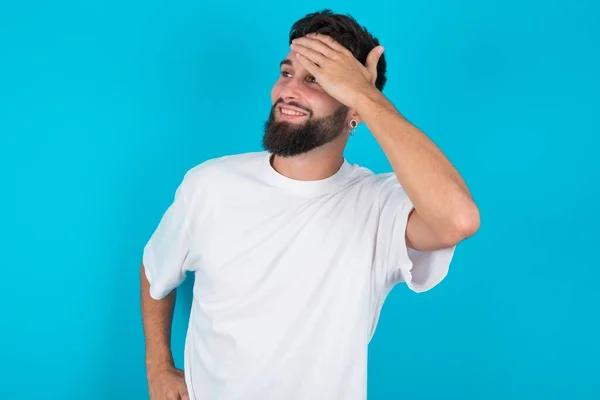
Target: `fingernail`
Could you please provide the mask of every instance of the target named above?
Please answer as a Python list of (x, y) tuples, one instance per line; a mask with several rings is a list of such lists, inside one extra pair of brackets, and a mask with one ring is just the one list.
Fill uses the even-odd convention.
[(384, 47), (380, 47), (379, 49), (379, 53), (382, 54), (384, 51)]

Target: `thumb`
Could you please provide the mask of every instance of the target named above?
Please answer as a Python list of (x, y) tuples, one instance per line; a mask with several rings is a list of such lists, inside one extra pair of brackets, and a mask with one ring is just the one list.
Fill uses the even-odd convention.
[(366, 64), (366, 69), (370, 72), (372, 79), (372, 83), (374, 84), (376, 80), (377, 76), (377, 65), (380, 58), (384, 50), (384, 46), (377, 46), (372, 50), (367, 57)]

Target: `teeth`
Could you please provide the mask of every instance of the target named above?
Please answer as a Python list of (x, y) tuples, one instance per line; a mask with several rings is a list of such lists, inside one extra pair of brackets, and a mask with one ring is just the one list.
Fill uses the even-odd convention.
[(283, 108), (281, 108), (281, 110), (282, 114), (296, 116), (301, 116), (306, 114), (298, 112)]

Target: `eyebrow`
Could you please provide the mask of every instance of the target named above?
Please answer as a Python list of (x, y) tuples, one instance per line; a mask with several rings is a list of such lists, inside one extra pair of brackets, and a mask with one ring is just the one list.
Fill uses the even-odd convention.
[(293, 67), (293, 64), (291, 60), (289, 59), (284, 59), (284, 60), (280, 62), (280, 67), (284, 65), (288, 65)]

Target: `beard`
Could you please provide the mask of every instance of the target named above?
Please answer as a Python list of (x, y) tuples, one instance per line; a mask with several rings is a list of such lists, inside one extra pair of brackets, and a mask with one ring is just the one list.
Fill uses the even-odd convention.
[[(283, 157), (291, 157), (305, 153), (329, 143), (338, 137), (342, 134), (346, 125), (346, 117), (349, 108), (342, 104), (331, 116), (319, 118), (314, 118), (311, 112), (302, 108), (308, 115), (307, 121), (300, 123), (292, 123), (288, 121), (277, 121), (275, 118), (278, 104), (283, 102), (281, 98), (273, 105), (268, 119), (264, 125), (263, 148), (275, 155)], [(291, 102), (290, 105), (300, 108), (298, 104)]]

